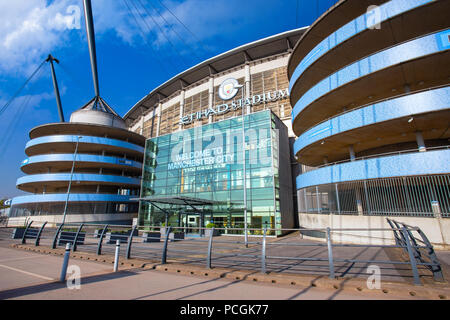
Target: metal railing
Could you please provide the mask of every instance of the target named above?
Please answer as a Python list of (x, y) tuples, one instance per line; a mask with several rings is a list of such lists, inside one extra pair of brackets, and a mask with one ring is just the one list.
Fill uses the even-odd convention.
[(304, 188), (298, 191), (299, 212), (324, 214), (355, 215), (404, 216), (442, 217), (446, 218), (450, 217), (450, 174), (436, 175), (396, 177), (341, 182)]
[[(203, 265), (208, 268), (217, 267), (257, 270), (264, 274), (270, 271), (279, 272), (326, 274), (331, 278), (352, 274), (351, 269), (363, 270), (367, 264), (387, 265), (386, 270), (407, 266), (411, 269), (401, 269), (402, 277), (413, 277), (414, 285), (421, 285), (419, 270), (424, 270), (422, 277), (430, 276), (429, 270), (435, 281), (443, 281), (442, 270), (431, 243), (420, 228), (410, 226), (387, 218), (390, 228), (351, 228), (283, 229), (264, 228), (261, 236), (252, 236), (246, 245), (241, 237), (220, 235), (226, 228), (195, 228), (200, 233), (196, 235), (186, 234), (188, 227), (167, 227), (155, 226), (142, 228), (128, 225), (74, 224), (62, 224), (57, 228), (48, 228), (46, 222), (33, 229), (33, 221), (28, 222), (20, 242), (26, 243), (27, 239), (34, 240), (34, 246), (45, 245), (55, 249), (70, 243), (73, 251), (93, 252), (97, 255), (114, 254), (116, 241), (126, 244), (126, 250), (120, 250), (125, 259), (136, 258), (152, 261), (158, 261), (165, 265), (169, 259), (178, 263)], [(337, 243), (332, 240), (340, 235), (356, 235), (359, 231), (364, 234), (393, 233), (395, 244), (365, 244)], [(401, 249), (407, 254), (407, 258), (396, 259), (379, 257), (386, 250), (397, 249)], [(302, 234), (317, 232), (324, 234), (325, 242), (305, 239)], [(282, 238), (271, 237), (277, 230), (288, 234)], [(244, 232), (244, 228), (236, 228), (235, 231)], [(366, 273), (357, 270), (355, 274)], [(358, 263), (363, 267), (355, 267)], [(344, 251), (350, 248), (350, 253)], [(262, 229), (248, 229), (253, 231)], [(301, 234), (291, 233), (296, 231)]]
[(3, 215), (1, 216), (0, 217), (0, 225), (2, 225), (6, 227), (8, 226), (8, 222), (9, 218), (8, 216)]

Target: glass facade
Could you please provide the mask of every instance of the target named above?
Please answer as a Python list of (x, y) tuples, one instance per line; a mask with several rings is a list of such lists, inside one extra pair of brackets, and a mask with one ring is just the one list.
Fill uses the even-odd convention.
[[(203, 227), (212, 222), (218, 228), (244, 228), (244, 209), (246, 205), (248, 228), (257, 228), (248, 234), (262, 234), (262, 228), (281, 228), (279, 172), (279, 136), (275, 116), (270, 109), (240, 117), (225, 120), (149, 139), (146, 143), (141, 192), (141, 198), (150, 197), (169, 197), (179, 196), (218, 201), (222, 203), (197, 208), (155, 203), (157, 207), (146, 201), (141, 201), (139, 213), (139, 225), (155, 226), (162, 225), (167, 220), (170, 226), (188, 227), (190, 232), (195, 233), (195, 228)], [(231, 234), (232, 230), (226, 230), (222, 233)], [(247, 188), (244, 196), (244, 180)], [(245, 144), (241, 142), (245, 139)]]

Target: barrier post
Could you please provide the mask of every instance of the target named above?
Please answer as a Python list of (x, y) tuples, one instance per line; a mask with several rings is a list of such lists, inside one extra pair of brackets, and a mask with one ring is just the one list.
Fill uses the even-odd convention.
[(331, 231), (329, 227), (327, 227), (327, 232), (326, 230), (327, 238), (328, 255), (329, 267), (329, 278), (334, 279), (335, 277), (334, 266), (333, 259), (332, 244), (331, 235)]
[(114, 263), (114, 272), (117, 272), (118, 270), (119, 257), (120, 247), (120, 240), (116, 240), (115, 256)]
[(266, 237), (267, 229), (265, 226), (263, 233), (262, 245), (261, 254), (261, 273), (265, 274), (266, 272)]
[(212, 248), (212, 244), (214, 232), (214, 226), (210, 231), (210, 236), (208, 244), (207, 264), (207, 268), (210, 269), (211, 269), (211, 260)]
[(60, 278), (60, 282), (64, 282), (65, 280), (68, 266), (70, 254), (70, 243), (66, 243), (65, 253), (64, 256), (62, 268)]

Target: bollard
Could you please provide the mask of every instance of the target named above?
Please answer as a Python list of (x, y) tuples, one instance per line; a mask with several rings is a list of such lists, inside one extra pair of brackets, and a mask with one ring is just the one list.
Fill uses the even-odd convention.
[(116, 243), (115, 255), (114, 266), (114, 272), (117, 272), (118, 270), (119, 257), (120, 245), (120, 240), (117, 240)]
[(66, 274), (68, 266), (70, 254), (70, 243), (67, 243), (66, 245), (64, 257), (61, 273), (60, 278), (60, 282), (64, 282), (66, 277)]

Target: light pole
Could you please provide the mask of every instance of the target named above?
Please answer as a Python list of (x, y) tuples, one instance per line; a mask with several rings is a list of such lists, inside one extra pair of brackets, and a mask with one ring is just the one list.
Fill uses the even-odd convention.
[[(248, 247), (248, 235), (247, 208), (247, 202), (246, 181), (246, 152), (245, 131), (245, 120), (244, 116), (245, 106), (245, 102), (242, 106), (242, 136), (243, 142), (242, 140), (243, 152), (243, 188), (244, 194), (243, 192), (244, 200), (244, 236), (245, 246)], [(244, 102), (246, 98), (247, 94), (245, 90), (245, 86), (243, 86), (243, 90)]]
[(66, 223), (65, 222), (66, 215), (67, 211), (68, 203), (71, 187), (72, 180), (73, 176), (74, 167), (75, 167), (76, 158), (79, 142), (82, 137), (81, 136), (77, 136), (77, 140), (75, 149), (74, 154), (70, 178), (67, 193), (64, 210), (62, 224)]

